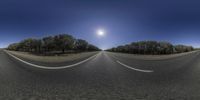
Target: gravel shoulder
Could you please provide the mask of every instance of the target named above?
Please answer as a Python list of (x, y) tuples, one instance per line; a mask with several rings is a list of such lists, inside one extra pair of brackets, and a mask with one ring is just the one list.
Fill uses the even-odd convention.
[(28, 62), (32, 62), (30, 63), (46, 66), (60, 66), (72, 64), (83, 60), (88, 58), (100, 52), (97, 51), (93, 52), (87, 52), (72, 54), (66, 54), (59, 56), (40, 56), (32, 54), (26, 52), (12, 51), (5, 51), (7, 52), (14, 55), (15, 56), (19, 58)]
[(165, 55), (145, 55), (133, 54), (119, 53), (111, 52), (107, 52), (107, 53), (112, 55), (115, 56), (120, 57), (124, 57), (132, 59), (143, 60), (164, 60), (171, 59), (179, 57), (186, 56), (192, 54), (197, 53), (200, 51), (198, 50), (189, 52), (175, 54)]

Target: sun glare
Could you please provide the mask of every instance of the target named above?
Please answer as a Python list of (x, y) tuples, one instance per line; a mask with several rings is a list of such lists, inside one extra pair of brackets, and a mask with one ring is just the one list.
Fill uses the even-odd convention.
[(105, 31), (101, 29), (97, 30), (97, 35), (100, 36), (104, 36), (105, 35)]

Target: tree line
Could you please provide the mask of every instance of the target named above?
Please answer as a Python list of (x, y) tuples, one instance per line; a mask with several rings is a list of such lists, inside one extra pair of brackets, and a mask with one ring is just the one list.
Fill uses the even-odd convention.
[(155, 55), (166, 54), (170, 54), (186, 52), (192, 51), (195, 49), (191, 46), (181, 45), (174, 45), (168, 42), (164, 42), (152, 41), (141, 41), (137, 42), (133, 42), (129, 44), (125, 45), (120, 45), (120, 46), (109, 49), (106, 51), (117, 52), (127, 53), (138, 54), (148, 54)]
[(77, 52), (92, 51), (96, 51), (100, 50), (99, 48), (91, 44), (90, 44), (85, 40), (81, 39), (77, 39), (70, 35), (66, 34), (59, 34), (59, 35), (43, 37), (42, 39), (38, 39), (32, 38), (25, 39), (17, 43), (10, 44), (7, 49), (9, 50), (20, 51), (36, 53), (49, 53), (58, 52), (62, 53), (71, 52)]

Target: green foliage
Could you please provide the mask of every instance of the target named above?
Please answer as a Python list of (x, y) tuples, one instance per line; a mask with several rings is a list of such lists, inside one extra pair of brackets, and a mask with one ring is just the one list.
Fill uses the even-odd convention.
[(12, 43), (14, 44), (10, 44), (7, 49), (12, 50), (18, 51), (19, 49), (19, 43)]
[(60, 52), (65, 53), (65, 51), (81, 52), (84, 51), (95, 51), (100, 50), (99, 48), (95, 46), (90, 44), (86, 41), (81, 39), (76, 39), (72, 36), (67, 34), (60, 34), (58, 35), (45, 37), (41, 39), (35, 39), (31, 38), (25, 39), (21, 41), (18, 43), (14, 43), (9, 45), (7, 49), (10, 50), (20, 51), (31, 52), (40, 53), (55, 52), (62, 51)]
[(191, 46), (177, 45), (173, 46), (175, 47), (176, 52), (180, 53), (181, 52), (186, 52), (194, 50), (195, 49)]
[(74, 49), (79, 50), (85, 50), (83, 51), (87, 50), (88, 46), (89, 45), (87, 41), (81, 39), (77, 39), (75, 43), (75, 47), (77, 47)]
[(175, 46), (168, 42), (164, 42), (150, 41), (140, 41), (138, 42), (133, 42), (129, 44), (120, 46), (113, 48), (107, 50), (107, 51), (116, 52), (130, 53), (137, 54), (153, 54), (151, 55), (158, 54), (168, 54), (179, 53), (186, 52), (194, 50), (192, 46), (178, 45)]
[(74, 40), (73, 36), (65, 34), (59, 34), (61, 35), (56, 35), (54, 38), (54, 42), (56, 46), (57, 49), (62, 49), (63, 54), (64, 53), (66, 48), (67, 49), (69, 50), (74, 48), (75, 38)]
[(42, 40), (42, 44), (41, 44), (43, 49), (44, 49), (45, 52), (50, 51), (55, 49), (56, 45), (54, 41), (54, 37), (50, 36), (46, 37), (45, 36)]
[(97, 47), (91, 44), (88, 44), (88, 46), (87, 50), (90, 51), (99, 51), (101, 50)]

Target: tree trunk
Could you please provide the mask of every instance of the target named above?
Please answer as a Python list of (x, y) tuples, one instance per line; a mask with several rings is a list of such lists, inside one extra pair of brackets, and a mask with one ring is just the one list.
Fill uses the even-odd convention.
[(62, 49), (62, 53), (65, 53), (65, 49)]

